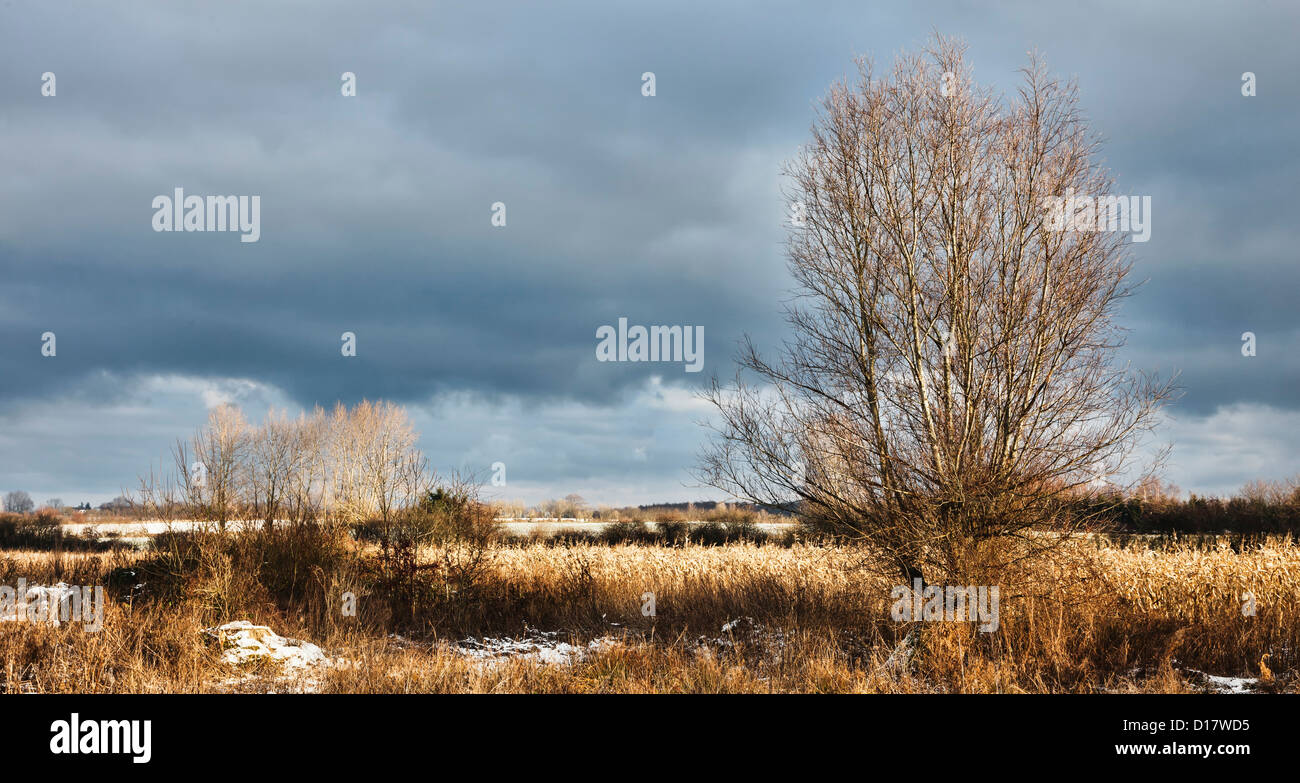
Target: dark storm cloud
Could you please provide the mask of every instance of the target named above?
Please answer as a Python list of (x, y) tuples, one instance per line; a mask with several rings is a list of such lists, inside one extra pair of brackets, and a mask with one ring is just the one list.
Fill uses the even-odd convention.
[[(391, 27), (376, 36), (402, 40), (401, 53), (291, 34), (298, 47), (277, 47), (264, 37), (241, 40), (237, 59), (219, 34), (152, 22), (106, 42), (95, 67), (61, 67), (58, 103), (18, 100), (9, 145), (37, 191), (3, 258), (5, 278), (61, 337), (60, 368), (48, 368), (33, 351), (16, 351), (5, 357), (10, 372), (34, 377), (24, 389), (37, 394), (94, 369), (246, 375), (282, 385), (301, 402), (368, 395), (413, 400), (445, 388), (600, 399), (648, 376), (647, 367), (594, 367), (594, 328), (624, 315), (638, 322), (705, 324), (712, 352), (726, 352), (750, 305), (727, 271), (780, 269), (770, 249), (779, 239), (780, 207), (773, 184), (756, 206), (750, 181), (773, 181), (778, 156), (757, 161), (768, 171), (742, 172), (744, 143), (726, 128), (695, 136), (681, 105), (657, 118), (639, 91), (642, 67), (601, 62), (605, 39), (584, 52), (580, 40), (533, 43), (526, 33), (529, 13), (471, 20), (481, 44), (453, 43), (430, 21), (433, 44)], [(148, 227), (150, 199), (178, 184), (195, 193), (254, 193), (262, 196), (264, 232), (257, 245), (237, 244), (229, 236), (155, 235)], [(359, 72), (361, 97), (351, 104), (338, 96), (337, 74), (343, 67)], [(341, 366), (336, 348), (343, 330), (358, 333), (359, 361)], [(36, 318), (7, 321), (6, 343), (21, 346)], [(24, 30), (68, 47), (69, 32), (29, 21)], [(497, 199), (509, 206), (509, 227), (491, 229), (488, 208)], [(84, 229), (74, 238), (58, 229), (72, 218)], [(761, 92), (752, 79), (733, 84), (738, 91)], [(173, 35), (196, 39), (180, 51)]]
[[(380, 397), (421, 404), (462, 391), (488, 407), (517, 400), (520, 434), (531, 406), (581, 404), (580, 447), (561, 460), (536, 454), (534, 474), (547, 480), (588, 479), (621, 459), (651, 475), (677, 476), (699, 433), (673, 425), (653, 437), (662, 446), (611, 451), (651, 436), (630, 428), (639, 391), (653, 374), (669, 385), (698, 383), (678, 366), (598, 363), (595, 328), (617, 322), (704, 325), (706, 370), (729, 376), (728, 356), (743, 331), (773, 346), (783, 333), (778, 308), (790, 285), (782, 256), (780, 165), (806, 137), (814, 101), (865, 52), (885, 67), (897, 51), (922, 45), (932, 29), (966, 38), (976, 78), (1011, 90), (1028, 49), (1037, 47), (1056, 73), (1075, 77), (1120, 192), (1153, 196), (1153, 240), (1134, 247), (1135, 276), (1150, 279), (1124, 307), (1134, 365), (1183, 375), (1182, 415), (1204, 417), (1234, 402), (1297, 408), (1295, 183), (1300, 180), (1300, 88), (1294, 83), (1296, 11), (1280, 5), (1244, 9), (1108, 3), (1061, 8), (1036, 5), (902, 4), (882, 11), (855, 4), (644, 4), (395, 5), (139, 4), (86, 8), (13, 1), (0, 13), (0, 412), (45, 399), (67, 405), (122, 402), (148, 377), (246, 378), (280, 390), (298, 405)], [(191, 194), (261, 195), (261, 241), (241, 244), (236, 234), (153, 233), (151, 199), (180, 186)], [(341, 72), (357, 73), (358, 98), (339, 96)], [(41, 358), (39, 336), (57, 332), (58, 358)], [(358, 357), (338, 355), (343, 331), (357, 333)], [(59, 97), (40, 97), (39, 77), (55, 71)], [(1243, 331), (1259, 335), (1259, 356), (1239, 355)], [(490, 204), (507, 204), (508, 227), (490, 226)], [(1259, 95), (1240, 96), (1243, 71), (1257, 73)], [(640, 95), (643, 71), (656, 73), (657, 97)], [(449, 436), (465, 454), (478, 448), (472, 432)], [(18, 445), (39, 460), (41, 444)]]

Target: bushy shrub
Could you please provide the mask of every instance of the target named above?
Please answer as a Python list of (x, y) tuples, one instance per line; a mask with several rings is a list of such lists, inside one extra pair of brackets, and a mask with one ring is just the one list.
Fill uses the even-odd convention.
[(677, 546), (684, 545), (690, 539), (690, 525), (683, 521), (678, 521), (662, 522), (657, 522), (657, 529), (663, 543)]
[(92, 537), (81, 537), (64, 534), (61, 528), (59, 515), (45, 508), (33, 515), (10, 513), (0, 513), (0, 549), (22, 549), (46, 551), (59, 549), (70, 551), (107, 551), (123, 546), (115, 542), (101, 542)]
[(378, 544), (385, 549), (398, 545), (422, 546), (437, 543), (489, 539), (495, 536), (498, 528), (491, 507), (479, 502), (468, 488), (440, 487), (427, 493), (414, 507), (397, 511), (386, 520), (373, 519), (353, 526), (353, 534), (358, 541)]
[(602, 530), (599, 537), (602, 542), (608, 544), (646, 544), (658, 542), (659, 535), (643, 521), (623, 520), (610, 523)]
[[(202, 605), (222, 620), (239, 613), (253, 613), (272, 605), (323, 615), (339, 598), (328, 588), (344, 573), (359, 573), (355, 556), (344, 531), (320, 525), (302, 524), (232, 533), (206, 530), (161, 532), (151, 540), (150, 554), (134, 567), (135, 575), (123, 575), (122, 580), (135, 579), (146, 595), (170, 601), (186, 595), (198, 597)], [(360, 577), (352, 580), (360, 591)]]

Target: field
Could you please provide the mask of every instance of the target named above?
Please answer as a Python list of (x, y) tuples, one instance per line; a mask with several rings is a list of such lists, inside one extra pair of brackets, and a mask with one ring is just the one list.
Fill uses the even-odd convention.
[[(785, 536), (724, 543), (614, 543), (501, 535), (395, 552), (355, 540), (346, 530), (287, 525), (278, 529), (158, 535), (149, 548), (96, 552), (13, 550), (0, 552), (0, 583), (104, 585), (107, 597), (102, 631), (90, 632), (75, 623), (0, 622), (0, 690), (10, 692), (1227, 692), (1295, 691), (1300, 621), (1300, 549), (1288, 537), (1261, 539), (1236, 551), (1225, 542), (1087, 538), (1069, 542), (1055, 558), (1003, 575), (998, 629), (984, 634), (967, 622), (898, 622), (891, 618), (891, 580), (862, 548)], [(241, 620), (268, 631), (211, 630)]]

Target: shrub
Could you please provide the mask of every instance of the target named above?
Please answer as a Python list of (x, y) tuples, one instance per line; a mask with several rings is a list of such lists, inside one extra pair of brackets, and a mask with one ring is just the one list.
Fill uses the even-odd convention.
[(45, 509), (32, 516), (12, 513), (0, 513), (0, 549), (24, 549), (46, 551), (59, 549), (73, 551), (106, 551), (123, 546), (114, 542), (100, 542), (91, 537), (65, 536), (60, 525), (60, 516)]
[(623, 520), (611, 523), (604, 528), (599, 537), (602, 542), (608, 544), (645, 544), (657, 542), (659, 536), (643, 521)]
[(690, 525), (683, 521), (673, 521), (671, 522), (661, 522), (657, 523), (657, 529), (661, 538), (665, 543), (677, 546), (683, 545), (690, 539)]
[(327, 619), (338, 598), (331, 587), (342, 582), (361, 590), (360, 567), (343, 531), (315, 524), (301, 524), (233, 533), (206, 530), (161, 532), (151, 540), (150, 554), (135, 567), (136, 575), (122, 574), (115, 583), (135, 579), (144, 586), (145, 594), (169, 601), (188, 595), (198, 596), (202, 607), (224, 620), (236, 613), (255, 613), (273, 605)]

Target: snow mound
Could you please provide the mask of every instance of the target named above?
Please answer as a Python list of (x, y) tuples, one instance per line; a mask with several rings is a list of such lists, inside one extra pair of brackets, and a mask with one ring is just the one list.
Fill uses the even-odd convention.
[(227, 623), (215, 628), (205, 629), (205, 633), (217, 640), (222, 652), (223, 661), (233, 666), (243, 667), (268, 661), (279, 662), (285, 673), (301, 672), (315, 667), (334, 665), (332, 661), (319, 646), (309, 642), (280, 636), (266, 626), (255, 625), (248, 621), (241, 620)]

